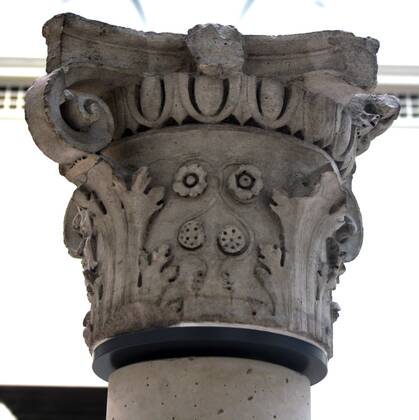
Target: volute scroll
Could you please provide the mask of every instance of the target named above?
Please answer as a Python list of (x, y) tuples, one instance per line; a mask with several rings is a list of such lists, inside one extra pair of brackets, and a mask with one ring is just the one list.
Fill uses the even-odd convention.
[(333, 325), (339, 316), (340, 306), (332, 297), (347, 264), (360, 252), (363, 232), (361, 215), (351, 187), (356, 157), (367, 149), (373, 139), (388, 129), (401, 111), (397, 97), (371, 94), (375, 81), (377, 42), (336, 31), (302, 35), (270, 37), (241, 35), (233, 26), (197, 25), (185, 35), (144, 33), (110, 26), (71, 15), (60, 15), (46, 24), (45, 34), (49, 44), (48, 75), (37, 80), (26, 95), (26, 118), (35, 143), (49, 157), (60, 164), (60, 173), (77, 186), (67, 209), (64, 225), (65, 243), (71, 255), (81, 259), (87, 294), (91, 307), (84, 321), (84, 337), (92, 353), (103, 342), (121, 334), (209, 323), (294, 337), (331, 358), (333, 351)]
[(26, 118), (33, 137), (39, 148), (51, 159), (62, 164), (69, 164), (89, 154), (98, 152), (108, 145), (112, 141), (114, 130), (114, 122), (112, 114), (107, 104), (99, 97), (93, 94), (77, 92), (66, 85), (66, 69), (57, 69), (52, 73), (37, 80), (28, 91), (26, 97)]

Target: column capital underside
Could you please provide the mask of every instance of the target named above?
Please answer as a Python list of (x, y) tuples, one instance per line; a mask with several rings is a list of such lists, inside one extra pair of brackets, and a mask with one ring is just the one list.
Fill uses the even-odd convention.
[(298, 337), (332, 355), (332, 324), (338, 318), (339, 306), (331, 296), (347, 263), (357, 256), (362, 242), (362, 221), (351, 186), (356, 156), (368, 148), (372, 139), (385, 131), (399, 115), (399, 104), (395, 96), (370, 94), (376, 82), (378, 41), (338, 31), (274, 37), (241, 35), (233, 26), (197, 25), (187, 35), (143, 33), (65, 14), (52, 18), (43, 28), (48, 45), (47, 76), (38, 79), (27, 93), (26, 116), (31, 133), (40, 150), (60, 165), (60, 173), (77, 186), (65, 215), (65, 242), (71, 255), (81, 259), (91, 309), (85, 319), (85, 339), (92, 351), (102, 342), (119, 334), (177, 325), (215, 323), (221, 325), (240, 325)]

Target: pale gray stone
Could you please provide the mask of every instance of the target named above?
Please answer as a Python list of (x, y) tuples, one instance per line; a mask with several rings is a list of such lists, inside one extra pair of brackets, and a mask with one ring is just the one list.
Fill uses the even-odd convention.
[(241, 72), (244, 64), (245, 54), (243, 47), (241, 34), (232, 26), (226, 26), (209, 24), (207, 25), (198, 25), (188, 31), (186, 39), (186, 43), (196, 64), (198, 71), (209, 76), (216, 76), (223, 77)]
[(91, 310), (85, 319), (85, 338), (91, 350), (101, 341), (119, 334), (152, 327), (211, 322), (256, 327), (291, 334), (315, 344), (332, 356), (332, 326), (341, 308), (331, 297), (347, 262), (357, 257), (362, 241), (362, 224), (358, 206), (350, 188), (356, 156), (366, 150), (372, 139), (387, 129), (398, 115), (399, 105), (395, 97), (367, 93), (375, 85), (377, 41), (338, 31), (275, 37), (241, 35), (232, 27), (205, 25), (193, 28), (188, 35), (144, 33), (116, 27), (66, 14), (55, 17), (43, 27), (49, 50), (47, 76), (36, 81), (27, 94), (27, 120), (35, 142), (44, 153), (60, 164), (60, 173), (77, 186), (66, 213), (64, 232), (69, 254), (81, 258)]
[(139, 363), (122, 368), (112, 374), (109, 381), (107, 415), (107, 420), (130, 420), (134, 419), (151, 420), (193, 420), (197, 419), (214, 420), (281, 420), (310, 420), (310, 384), (306, 377), (291, 370), (280, 366), (258, 361), (243, 359), (203, 357), (161, 360)]
[[(143, 73), (162, 74), (179, 71), (189, 71), (198, 66), (185, 42), (187, 35), (135, 31), (131, 29), (123, 28), (85, 19), (79, 16), (68, 13), (56, 16), (46, 23), (43, 30), (48, 46), (47, 72), (49, 73), (58, 68), (72, 64), (97, 64), (101, 66), (122, 69), (126, 75), (138, 75)], [(245, 58), (244, 72), (259, 77), (273, 77), (285, 81), (308, 76), (318, 71), (337, 75), (349, 84), (366, 89), (372, 89), (376, 83), (377, 64), (376, 56), (379, 46), (378, 40), (370, 38), (360, 38), (344, 31), (323, 31), (306, 34), (274, 36), (252, 35), (242, 35)]]

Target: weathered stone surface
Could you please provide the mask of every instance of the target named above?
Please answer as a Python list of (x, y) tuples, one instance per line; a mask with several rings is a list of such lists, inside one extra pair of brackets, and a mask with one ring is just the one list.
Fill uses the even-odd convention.
[(60, 15), (48, 22), (44, 29), (49, 47), (48, 75), (38, 80), (27, 94), (27, 119), (36, 144), (52, 159), (60, 163), (60, 172), (77, 186), (65, 216), (65, 241), (71, 255), (81, 258), (91, 310), (85, 320), (85, 338), (91, 350), (103, 340), (117, 334), (150, 327), (209, 322), (247, 325), (291, 334), (312, 342), (332, 355), (332, 325), (338, 316), (339, 306), (331, 298), (345, 263), (355, 258), (362, 243), (362, 225), (358, 207), (350, 187), (356, 155), (366, 150), (372, 139), (388, 128), (400, 112), (395, 97), (366, 93), (375, 84), (377, 42), (341, 32), (325, 32), (283, 37), (241, 36), (234, 28), (215, 25), (198, 26), (185, 35), (143, 33), (86, 20), (73, 15)]
[(140, 418), (144, 420), (193, 420), (197, 419), (214, 420), (229, 420), (233, 419), (248, 420), (272, 420), (276, 419), (293, 420), (310, 420), (310, 385), (308, 379), (304, 376), (284, 367), (247, 359), (219, 358), (182, 358), (139, 363), (117, 370), (109, 379), (107, 419), (130, 420)]
[[(185, 41), (187, 35), (162, 33), (144, 32), (123, 28), (85, 19), (79, 16), (68, 13), (56, 16), (46, 23), (43, 30), (48, 46), (47, 72), (49, 73), (58, 68), (72, 64), (97, 64), (104, 68), (109, 67), (123, 70), (126, 75), (137, 76), (142, 73), (163, 74), (182, 70), (188, 72), (197, 66)], [(284, 81), (308, 75), (313, 72), (321, 71), (337, 75), (351, 85), (367, 89), (374, 88), (376, 81), (377, 65), (376, 56), (379, 46), (378, 40), (370, 38), (360, 38), (344, 31), (323, 31), (306, 34), (278, 36), (242, 35), (245, 58), (244, 72), (259, 77), (274, 77)], [(212, 25), (204, 25), (209, 29)]]
[(186, 44), (196, 64), (198, 71), (209, 76), (215, 76), (224, 77), (241, 72), (244, 64), (245, 54), (243, 47), (241, 34), (232, 26), (227, 26), (207, 24), (208, 25), (199, 25), (189, 30), (186, 39)]

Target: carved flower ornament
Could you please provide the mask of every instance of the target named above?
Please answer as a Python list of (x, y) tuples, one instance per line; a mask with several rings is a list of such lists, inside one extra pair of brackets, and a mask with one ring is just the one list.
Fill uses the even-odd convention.
[(207, 186), (207, 174), (205, 170), (200, 165), (196, 164), (191, 164), (189, 165), (184, 165), (177, 171), (173, 185), (173, 190), (179, 195), (183, 197), (194, 197), (198, 196), (204, 192)]
[(236, 171), (231, 174), (228, 180), (228, 187), (233, 196), (240, 201), (245, 202), (250, 200), (259, 194), (263, 187), (262, 175), (260, 170), (254, 166), (250, 165), (241, 165)]

